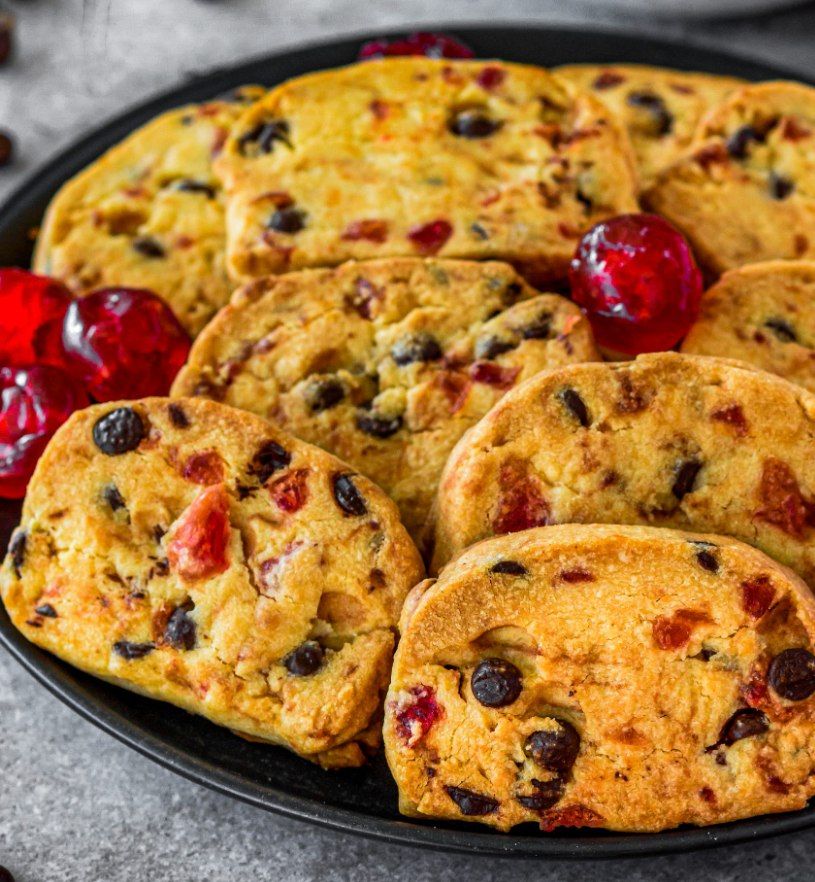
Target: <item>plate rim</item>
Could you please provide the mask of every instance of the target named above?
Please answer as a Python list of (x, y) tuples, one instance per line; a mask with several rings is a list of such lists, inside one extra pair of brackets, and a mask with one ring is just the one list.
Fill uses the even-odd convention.
[[(12, 625), (5, 609), (0, 602), (0, 644), (37, 682), (84, 719), (159, 765), (195, 783), (267, 811), (337, 831), (376, 840), (439, 851), (508, 858), (609, 859), (674, 854), (790, 834), (815, 825), (815, 804), (794, 812), (766, 815), (711, 827), (695, 827), (651, 833), (607, 833), (588, 836), (572, 835), (515, 836), (472, 825), (472, 829), (452, 829), (429, 821), (393, 820), (290, 793), (271, 785), (242, 781), (209, 761), (172, 744), (95, 697), (76, 677), (75, 669), (26, 640)], [(0, 205), (0, 229), (28, 226), (25, 206), (46, 194), (51, 196), (62, 182), (142, 122), (168, 108), (212, 96), (239, 83), (262, 79), (251, 72), (266, 67), (303, 63), (303, 71), (319, 69), (307, 60), (318, 53), (339, 53), (366, 40), (393, 37), (415, 30), (442, 31), (473, 41), (513, 35), (528, 41), (530, 36), (545, 40), (561, 37), (593, 43), (619, 39), (624, 55), (638, 45), (674, 57), (673, 66), (689, 51), (695, 62), (684, 69), (698, 69), (701, 58), (743, 71), (748, 78), (788, 78), (813, 84), (811, 76), (692, 41), (668, 39), (619, 28), (584, 28), (519, 21), (504, 23), (448, 22), (344, 33), (332, 39), (317, 39), (246, 58), (234, 65), (221, 65), (154, 94), (107, 119), (76, 140), (69, 142), (23, 178)], [(636, 63), (617, 58), (596, 63)]]

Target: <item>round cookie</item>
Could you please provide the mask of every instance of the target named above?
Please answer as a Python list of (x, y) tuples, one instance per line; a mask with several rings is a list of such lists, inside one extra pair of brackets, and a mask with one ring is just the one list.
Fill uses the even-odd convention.
[(739, 88), (704, 118), (688, 154), (658, 177), (653, 187), (643, 196), (648, 207), (670, 220), (688, 237), (701, 263), (714, 275), (745, 264), (774, 259), (815, 258), (815, 88), (791, 82), (771, 82)]
[(770, 261), (729, 271), (703, 296), (699, 317), (682, 344), (681, 351), (693, 354), (719, 356), (743, 360), (764, 370), (774, 373), (815, 393), (815, 261)]
[(725, 537), (643, 527), (565, 525), (494, 538), (468, 549), (438, 577), (416, 586), (406, 602), (386, 707), (385, 740), (388, 762), (399, 787), (401, 812), (414, 816), (476, 821), (503, 829), (534, 820), (546, 831), (559, 827), (600, 827), (623, 831), (654, 831), (685, 824), (709, 825), (760, 814), (801, 809), (815, 792), (815, 604), (807, 586), (795, 575), (752, 547)]
[(657, 174), (679, 158), (691, 142), (699, 122), (712, 105), (717, 105), (734, 89), (744, 83), (741, 79), (640, 65), (614, 65), (578, 64), (553, 69), (555, 74), (568, 80), (579, 88), (589, 91), (625, 124), (636, 156), (641, 186), (645, 188), (651, 184)]
[(224, 268), (225, 231), (224, 200), (219, 181), (212, 171), (212, 159), (222, 149), (227, 133), (247, 104), (264, 94), (263, 88), (250, 86), (237, 90), (227, 98), (171, 110), (147, 123), (62, 187), (49, 206), (36, 247), (33, 265), (35, 271), (62, 279), (77, 296), (101, 287), (120, 286), (149, 289), (165, 300), (188, 331), (194, 336), (229, 298), (232, 290)]
[(324, 451), (284, 435), (257, 417), (210, 401), (156, 399), (99, 405), (74, 414), (51, 441), (28, 488), (22, 519), (0, 572), (0, 595), (15, 626), (30, 640), (86, 672), (204, 716), (249, 738), (280, 744), (326, 767), (362, 764), (365, 747), (378, 741), (374, 725), (388, 679), (398, 617), (406, 593), (423, 576), (420, 558), (398, 518), (396, 507), (376, 486)]
[(407, 529), (418, 538), (427, 518), (444, 464), (456, 441), (509, 389), (543, 369), (599, 358), (588, 323), (573, 304), (556, 294), (538, 294), (505, 263), (393, 258), (266, 278), (244, 287), (199, 337), (172, 390), (175, 395), (205, 395), (267, 417), (282, 428), (337, 455), (376, 482), (397, 502)]
[(564, 277), (579, 237), (599, 220), (636, 209), (636, 181), (628, 138), (601, 103), (540, 68), (494, 61), (459, 61), (413, 57), (375, 60), (297, 78), (276, 88), (247, 111), (235, 127), (216, 166), (227, 188), (228, 270), (237, 281), (309, 267), (336, 265), (346, 260), (398, 256), (431, 256), (507, 260), (536, 284)]
[(815, 585), (815, 398), (804, 389), (736, 361), (660, 352), (617, 364), (580, 364), (542, 373), (506, 395), (457, 445), (446, 465), (437, 497), (434, 565), (437, 569), (473, 542), (489, 536), (554, 523), (648, 524), (729, 535), (753, 544)]

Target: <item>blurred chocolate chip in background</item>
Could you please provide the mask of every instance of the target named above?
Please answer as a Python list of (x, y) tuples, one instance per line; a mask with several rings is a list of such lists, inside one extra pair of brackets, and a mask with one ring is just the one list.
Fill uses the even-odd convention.
[(5, 64), (8, 60), (11, 54), (14, 43), (14, 28), (15, 20), (12, 12), (4, 6), (0, 6), (0, 65)]
[(12, 161), (14, 150), (14, 144), (11, 134), (5, 130), (0, 130), (0, 168), (7, 165)]

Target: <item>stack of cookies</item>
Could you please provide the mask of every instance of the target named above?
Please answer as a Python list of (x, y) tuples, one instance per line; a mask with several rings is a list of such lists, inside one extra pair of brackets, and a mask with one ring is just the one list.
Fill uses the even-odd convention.
[[(78, 297), (103, 285), (131, 285), (156, 291), (196, 339), (169, 397), (98, 404), (77, 413), (56, 434), (38, 465), (0, 576), (4, 606), (25, 637), (87, 672), (202, 715), (246, 738), (281, 745), (329, 769), (361, 765), (382, 742), (407, 816), (480, 821), (498, 828), (589, 826), (625, 831), (709, 824), (802, 807), (815, 792), (815, 359), (815, 90), (794, 83), (745, 84), (732, 79), (633, 66), (542, 68), (504, 63), (414, 57), (371, 61), (169, 112), (137, 132), (64, 187), (47, 211), (34, 268), (62, 279)], [(581, 238), (598, 223), (644, 206), (685, 234), (709, 282), (697, 320), (679, 350), (605, 362), (587, 317), (564, 293), (569, 265)]]

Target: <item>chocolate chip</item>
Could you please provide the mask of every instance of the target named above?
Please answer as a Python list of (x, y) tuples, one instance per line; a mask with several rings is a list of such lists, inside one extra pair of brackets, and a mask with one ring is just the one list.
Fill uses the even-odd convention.
[(112, 484), (104, 486), (102, 493), (102, 496), (104, 500), (113, 512), (127, 507), (120, 492), (116, 486)]
[(10, 133), (5, 130), (0, 130), (0, 166), (4, 166), (9, 164), (13, 158), (14, 152), (14, 141)]
[(770, 318), (764, 322), (764, 326), (770, 329), (781, 342), (797, 342), (797, 334), (790, 324), (785, 320), (781, 318)]
[(593, 208), (593, 200), (578, 186), (575, 193), (575, 196), (578, 202), (585, 208), (587, 213), (590, 213)]
[(485, 241), (489, 239), (489, 234), (485, 228), (481, 224), (477, 222), (473, 222), (470, 226), (470, 230), (476, 238), (482, 241)]
[(741, 708), (734, 713), (725, 723), (719, 736), (718, 745), (730, 746), (737, 741), (745, 738), (759, 735), (768, 731), (770, 724), (766, 715), (760, 710), (753, 708)]
[(119, 641), (113, 644), (113, 651), (126, 660), (130, 660), (139, 659), (147, 655), (155, 649), (155, 644), (151, 642), (143, 643), (136, 643), (125, 641)]
[(303, 393), (305, 402), (312, 413), (320, 412), (332, 408), (345, 397), (345, 388), (341, 381), (335, 378), (313, 379), (305, 388)]
[(57, 612), (51, 604), (47, 603), (35, 607), (35, 613), (46, 618), (57, 618), (58, 616)]
[(21, 575), (21, 569), (23, 565), (26, 551), (27, 535), (25, 531), (21, 530), (16, 530), (12, 536), (8, 548), (8, 552), (13, 570), (18, 579)]
[(260, 483), (265, 483), (273, 473), (289, 466), (292, 457), (281, 445), (274, 441), (268, 441), (261, 446), (254, 456), (248, 467), (248, 472), (257, 478)]
[(510, 340), (501, 340), (498, 336), (492, 336), (479, 338), (475, 344), (474, 351), (476, 359), (492, 359), (517, 347), (517, 343)]
[(581, 396), (573, 389), (567, 388), (560, 391), (557, 396), (566, 408), (579, 423), (582, 427), (586, 428), (590, 426), (591, 420), (585, 403)]
[(11, 53), (13, 44), (14, 22), (14, 17), (8, 12), (4, 10), (0, 10), (0, 65), (5, 64)]
[(500, 658), (489, 658), (480, 662), (475, 668), (471, 677), (471, 689), (476, 699), (484, 706), (495, 708), (507, 706), (515, 701), (522, 691), (522, 675), (518, 668), (510, 662)]
[(450, 798), (455, 802), (462, 814), (470, 816), (482, 816), (495, 812), (499, 805), (498, 801), (485, 795), (463, 788), (448, 785), (444, 788)]
[(238, 138), (238, 150), (242, 155), (246, 155), (248, 145), (256, 144), (260, 153), (269, 153), (273, 151), (276, 141), (284, 144), (292, 150), (292, 144), (290, 138), (290, 127), (287, 121), (278, 119), (265, 123), (259, 123)]
[(698, 474), (702, 467), (702, 463), (697, 459), (681, 460), (675, 465), (675, 475), (674, 482), (672, 486), (672, 492), (675, 497), (680, 500), (694, 489), (695, 482)]
[(335, 474), (332, 478), (333, 495), (338, 505), (345, 514), (352, 516), (361, 516), (367, 513), (367, 506), (364, 499), (352, 480), (352, 476), (347, 474)]
[(149, 236), (139, 236), (134, 239), (132, 243), (133, 249), (142, 255), (149, 258), (161, 258), (165, 257), (165, 250), (161, 243), (154, 238)]
[(282, 663), (290, 673), (296, 676), (311, 676), (322, 666), (324, 659), (324, 651), (322, 646), (315, 641), (307, 640), (284, 657)]
[(711, 658), (717, 654), (715, 650), (708, 648), (703, 648), (692, 657), (704, 662), (708, 662)]
[(773, 199), (781, 201), (787, 198), (795, 190), (795, 184), (788, 178), (775, 172), (771, 172), (769, 178), (769, 186), (770, 194)]
[(294, 234), (301, 231), (305, 226), (306, 214), (301, 210), (292, 206), (277, 209), (272, 215), (268, 222), (268, 227), (274, 231), (289, 234)]
[(545, 782), (532, 778), (531, 783), (536, 789), (535, 793), (516, 797), (517, 801), (524, 807), (533, 811), (543, 811), (550, 808), (561, 799), (565, 791), (565, 783), (561, 778), (557, 777)]
[(470, 139), (477, 139), (489, 137), (502, 127), (502, 122), (490, 119), (486, 114), (478, 110), (460, 110), (451, 120), (449, 124), (450, 131), (458, 136)]
[(704, 569), (712, 573), (718, 573), (719, 569), (719, 563), (714, 554), (706, 550), (697, 551), (696, 558), (699, 565)]
[(363, 432), (373, 437), (384, 439), (392, 436), (402, 427), (403, 419), (401, 415), (390, 418), (376, 416), (366, 411), (361, 411), (357, 413), (356, 423), (357, 427)]
[(801, 701), (809, 697), (815, 690), (815, 656), (803, 648), (792, 648), (783, 651), (773, 658), (768, 668), (767, 677), (769, 684), (778, 695), (791, 701)]
[(208, 199), (213, 199), (216, 194), (214, 187), (206, 183), (190, 179), (183, 179), (177, 183), (176, 188), (178, 191), (202, 194), (206, 195)]
[(764, 141), (764, 136), (759, 133), (753, 126), (745, 125), (736, 130), (728, 139), (726, 145), (729, 154), (736, 159), (745, 159), (748, 153), (751, 143), (760, 143)]
[(14, 876), (12, 874), (6, 867), (0, 866), (0, 882), (15, 882)]
[(520, 563), (512, 560), (504, 560), (496, 562), (490, 569), (490, 572), (496, 574), (503, 574), (519, 576), (528, 575), (528, 569)]
[(627, 98), (627, 102), (630, 106), (645, 109), (652, 117), (656, 125), (657, 133), (662, 136), (672, 132), (674, 119), (662, 98), (652, 92), (630, 92)]
[(521, 336), (525, 339), (549, 339), (552, 335), (552, 329), (551, 325), (553, 316), (550, 312), (543, 312), (530, 324), (520, 329)]
[(168, 414), (171, 422), (176, 428), (183, 429), (188, 428), (190, 424), (189, 419), (181, 406), (175, 403), (168, 404)]
[(176, 608), (170, 616), (165, 627), (163, 636), (166, 643), (179, 650), (192, 650), (196, 643), (196, 625), (194, 621), (188, 614), (190, 605), (183, 605)]
[(99, 418), (93, 426), (92, 435), (94, 442), (99, 450), (108, 456), (117, 456), (135, 450), (146, 435), (146, 430), (143, 420), (136, 411), (129, 407), (120, 407)]
[(392, 345), (390, 352), (391, 356), (397, 365), (402, 366), (417, 362), (428, 362), (440, 359), (443, 355), (438, 342), (429, 332), (421, 331), (403, 336)]
[(524, 745), (524, 753), (540, 767), (565, 776), (572, 768), (579, 752), (581, 740), (579, 734), (571, 724), (563, 720), (556, 720), (557, 730), (539, 730), (530, 734)]

